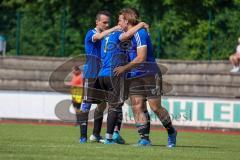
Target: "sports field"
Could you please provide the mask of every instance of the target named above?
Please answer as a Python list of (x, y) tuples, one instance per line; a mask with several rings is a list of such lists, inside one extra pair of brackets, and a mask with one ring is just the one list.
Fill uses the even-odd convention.
[[(79, 160), (83, 159), (96, 160), (114, 160), (118, 159), (125, 160), (157, 160), (155, 159), (164, 160), (204, 160), (209, 159), (224, 160), (228, 159), (235, 160), (240, 160), (240, 135), (229, 135), (219, 134), (201, 133), (179, 132), (178, 137), (177, 147), (173, 149), (169, 149), (165, 147), (167, 138), (167, 134), (163, 131), (152, 131), (150, 136), (153, 144), (153, 147), (136, 147), (133, 145), (137, 142), (138, 138), (136, 130), (132, 129), (123, 128), (122, 134), (128, 144), (124, 145), (106, 145), (94, 143), (80, 144), (78, 143), (79, 133), (79, 128), (71, 126), (56, 126), (42, 125), (20, 124), (0, 124), (0, 160), (39, 160), (43, 159), (58, 160)], [(92, 133), (90, 129), (88, 133)], [(102, 133), (106, 132), (104, 129)]]

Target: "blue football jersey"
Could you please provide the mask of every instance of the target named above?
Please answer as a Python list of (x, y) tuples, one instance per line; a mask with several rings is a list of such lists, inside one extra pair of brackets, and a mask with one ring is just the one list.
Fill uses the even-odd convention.
[(100, 77), (109, 77), (114, 76), (113, 69), (119, 66), (125, 65), (128, 61), (128, 57), (126, 53), (126, 49), (124, 47), (123, 42), (120, 41), (119, 38), (122, 32), (120, 31), (117, 31), (113, 32), (107, 36), (106, 35), (102, 41), (101, 48), (101, 63), (102, 65), (98, 75)]
[(160, 72), (158, 71), (160, 71), (155, 60), (155, 57), (153, 53), (152, 45), (150, 37), (148, 33), (145, 29), (141, 28), (143, 29), (138, 30), (131, 39), (131, 43), (132, 43), (131, 47), (128, 53), (129, 57), (129, 61), (130, 61), (134, 60), (137, 56), (137, 48), (143, 47), (147, 47), (147, 54), (146, 61), (143, 63), (132, 69), (128, 74), (128, 78), (140, 77), (141, 76), (153, 75)]
[(96, 29), (92, 29), (88, 31), (85, 37), (85, 48), (86, 60), (83, 69), (83, 77), (86, 78), (96, 78), (100, 69), (101, 63), (100, 57), (101, 47), (101, 42), (100, 40), (95, 42), (93, 39), (93, 37), (97, 32), (97, 30)]

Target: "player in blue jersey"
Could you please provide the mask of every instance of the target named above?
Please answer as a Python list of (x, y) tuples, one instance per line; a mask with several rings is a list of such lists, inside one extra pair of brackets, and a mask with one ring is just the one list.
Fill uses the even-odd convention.
[[(118, 31), (116, 32), (111, 33), (102, 40), (101, 54), (101, 58), (102, 66), (99, 72), (98, 77), (98, 83), (99, 89), (101, 89), (106, 90), (108, 94), (106, 98), (108, 102), (109, 110), (108, 108), (107, 126), (107, 130), (105, 143), (107, 144), (112, 143), (124, 143), (123, 139), (119, 136), (119, 132), (121, 125), (119, 122), (118, 127), (118, 132), (114, 130), (118, 120), (119, 120), (120, 123), (122, 119), (122, 107), (124, 100), (123, 93), (121, 90), (121, 86), (124, 86), (123, 82), (124, 82), (123, 76), (121, 77), (113, 76), (113, 69), (118, 66), (121, 65), (125, 65), (129, 58), (125, 55), (125, 51), (120, 49), (119, 44), (120, 43), (119, 36), (120, 36), (122, 32)], [(115, 138), (116, 135), (119, 138)]]
[[(83, 103), (81, 109), (80, 134), (80, 143), (86, 143), (87, 141), (87, 128), (89, 111), (92, 103), (97, 103), (98, 99), (94, 99), (95, 96), (93, 90), (90, 89), (96, 87), (94, 86), (101, 64), (100, 56), (101, 48), (101, 39), (105, 36), (114, 31), (119, 29), (118, 25), (114, 27), (110, 29), (109, 30), (110, 17), (110, 13), (107, 11), (101, 11), (97, 13), (96, 18), (96, 26), (95, 28), (88, 31), (85, 37), (85, 45), (86, 59), (83, 70), (84, 84), (84, 98)], [(101, 136), (100, 135), (103, 117), (103, 113), (106, 107), (106, 103), (100, 103), (102, 104), (98, 104), (97, 108), (95, 109), (94, 116), (94, 124), (93, 133), (90, 137), (90, 141), (104, 142)]]
[(115, 131), (114, 130), (116, 123), (119, 131), (121, 126), (122, 112), (122, 106), (125, 99), (124, 89), (125, 76), (123, 75), (118, 76), (114, 76), (113, 69), (119, 66), (125, 65), (128, 61), (128, 56), (126, 52), (128, 48), (129, 44), (126, 40), (133, 36), (134, 33), (139, 29), (143, 27), (148, 27), (148, 25), (142, 22), (137, 25), (124, 34), (122, 31), (115, 31), (104, 37), (102, 41), (101, 48), (101, 61), (102, 65), (98, 75), (98, 78), (96, 84), (100, 89), (107, 91), (108, 94), (106, 96), (109, 108), (108, 110), (107, 125), (107, 130), (105, 144), (120, 143), (124, 143), (123, 139), (119, 136), (119, 132)]
[[(155, 60), (152, 48), (151, 40), (148, 33), (145, 29), (139, 29), (134, 35), (131, 39), (132, 45), (129, 55), (130, 62), (127, 65), (118, 67), (114, 70), (116, 75), (119, 75), (123, 73), (128, 72), (129, 84), (129, 93), (131, 101), (133, 105), (133, 110), (138, 117), (135, 117), (136, 125), (141, 138), (138, 143), (141, 146), (146, 146), (151, 145), (151, 141), (149, 139), (149, 128), (147, 121), (148, 118), (144, 112), (146, 104), (145, 98), (149, 103), (150, 107), (158, 117), (161, 122), (166, 129), (168, 133), (168, 147), (175, 147), (176, 141), (177, 132), (172, 125), (172, 122), (168, 112), (161, 104), (161, 85), (162, 83), (161, 72)], [(138, 15), (135, 10), (127, 8), (121, 10), (119, 16), (119, 25), (126, 31), (130, 29), (135, 26), (138, 22)]]

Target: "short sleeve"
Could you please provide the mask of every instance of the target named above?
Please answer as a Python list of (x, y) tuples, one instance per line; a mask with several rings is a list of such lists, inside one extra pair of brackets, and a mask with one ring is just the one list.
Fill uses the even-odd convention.
[(121, 31), (117, 31), (115, 32), (118, 40), (121, 41), (121, 39), (123, 32)]
[(147, 46), (147, 39), (148, 35), (146, 31), (142, 29), (140, 30), (134, 34), (134, 38), (135, 38), (137, 44), (137, 48), (138, 48), (142, 47)]
[(93, 40), (94, 35), (98, 32), (94, 31), (96, 30), (92, 30), (88, 32), (86, 38), (87, 41), (95, 43), (93, 42), (97, 42)]

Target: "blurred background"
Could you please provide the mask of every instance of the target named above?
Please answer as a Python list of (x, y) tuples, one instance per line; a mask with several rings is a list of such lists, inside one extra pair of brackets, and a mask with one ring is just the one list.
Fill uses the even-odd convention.
[[(0, 119), (10, 119), (19, 120), (23, 119), (38, 120), (52, 120), (57, 121), (61, 120), (56, 113), (57, 105), (64, 100), (70, 100), (70, 92), (61, 92), (53, 88), (51, 84), (63, 86), (64, 72), (70, 73), (75, 60), (79, 61), (76, 56), (84, 57), (84, 38), (87, 31), (95, 26), (95, 14), (101, 10), (109, 10), (112, 14), (111, 26), (116, 25), (119, 11), (125, 7), (134, 7), (139, 10), (141, 19), (150, 25), (150, 33), (157, 62), (165, 66), (167, 71), (162, 78), (174, 88), (163, 96), (162, 103), (172, 116), (174, 125), (181, 127), (190, 127), (208, 129), (212, 128), (223, 130), (227, 129), (240, 130), (240, 124), (240, 72), (235, 74), (229, 73), (232, 67), (227, 58), (236, 51), (237, 40), (240, 35), (239, 17), (240, 13), (240, 0), (201, 0), (195, 1), (177, 0), (63, 0), (0, 0), (0, 40), (5, 42), (2, 46), (5, 56), (0, 57)], [(124, 123), (134, 123), (130, 106), (126, 104), (124, 112), (125, 116)], [(161, 125), (152, 112), (153, 124)], [(55, 81), (50, 79), (56, 73)]]
[[(239, 160), (240, 136), (240, 72), (231, 73), (232, 66), (227, 58), (236, 51), (237, 41), (240, 36), (240, 0), (91, 0), (0, 0), (0, 150), (0, 159), (20, 159), (24, 160), (41, 159), (49, 159), (53, 160), (68, 159), (74, 160), (85, 159), (151, 159), (170, 159), (174, 160), (185, 159), (196, 159)], [(123, 107), (123, 125), (121, 133), (129, 145), (103, 146), (96, 144), (79, 145), (79, 127), (72, 127), (76, 122), (74, 109), (71, 105), (70, 89), (64, 84), (64, 80), (71, 72), (72, 66), (76, 65), (81, 66), (84, 58), (84, 37), (88, 30), (95, 27), (95, 14), (101, 10), (109, 10), (112, 14), (111, 26), (116, 25), (119, 11), (125, 7), (134, 7), (139, 10), (141, 19), (150, 25), (150, 34), (157, 63), (164, 67), (165, 73), (162, 77), (165, 82), (163, 87), (173, 89), (162, 96), (162, 105), (169, 111), (173, 124), (178, 130), (177, 148), (171, 151), (166, 148), (167, 134), (163, 130), (162, 124), (148, 106), (151, 122), (151, 139), (154, 145), (149, 149), (141, 149), (140, 153), (138, 148), (133, 146), (139, 137), (136, 133), (134, 117), (130, 103), (125, 103)], [(90, 137), (92, 126), (93, 116), (89, 116), (90, 125), (88, 135)], [(105, 135), (105, 126), (101, 134)], [(104, 125), (107, 120), (105, 114)], [(91, 111), (97, 106), (94, 104)]]
[(229, 55), (233, 53), (237, 44), (237, 39), (240, 34), (239, 16), (240, 14), (240, 0), (200, 0), (196, 1), (176, 0), (82, 0), (50, 0), (46, 1), (42, 0), (0, 0), (0, 35), (7, 40), (6, 55), (21, 55), (44, 56), (53, 56), (62, 57), (75, 56), (84, 53), (84, 37), (88, 29), (94, 27), (95, 23), (95, 14), (100, 10), (106, 9), (112, 13), (112, 26), (116, 24), (118, 11), (124, 7), (134, 7), (139, 10), (141, 16), (141, 20), (151, 25), (150, 31), (156, 57), (166, 59), (199, 60), (211, 60), (228, 59)]

